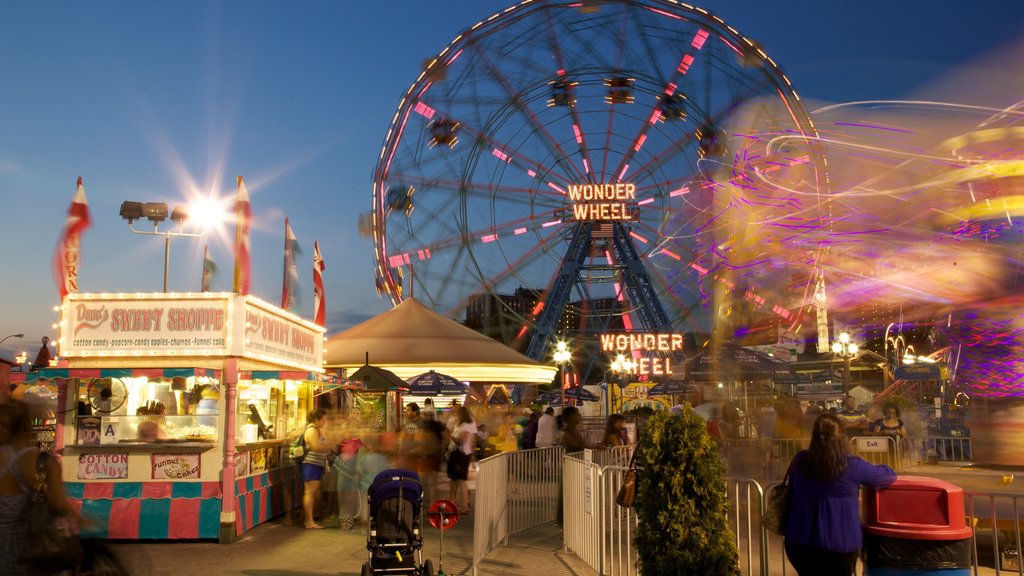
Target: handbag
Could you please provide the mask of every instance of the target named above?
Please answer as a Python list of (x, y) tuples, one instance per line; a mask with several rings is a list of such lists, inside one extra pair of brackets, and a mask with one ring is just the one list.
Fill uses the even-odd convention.
[(770, 488), (767, 495), (764, 515), (762, 519), (762, 523), (764, 527), (773, 533), (779, 535), (784, 535), (792, 488), (790, 481), (790, 473), (788, 469), (782, 482)]
[(298, 437), (293, 440), (289, 447), (289, 457), (297, 464), (303, 460), (306, 454), (305, 437), (305, 431), (309, 429), (307, 427)]
[(616, 495), (615, 500), (617, 505), (628, 508), (634, 506), (636, 498), (636, 465), (635, 461), (637, 452), (640, 444), (639, 427), (637, 433), (637, 443), (632, 452), (628, 466), (628, 469), (624, 475), (623, 482)]
[(616, 496), (615, 502), (620, 506), (629, 508), (635, 504), (636, 494), (636, 472), (635, 468), (630, 468), (625, 474), (622, 484)]
[(75, 569), (83, 559), (83, 549), (74, 528), (69, 520), (54, 513), (47, 499), (47, 453), (40, 452), (37, 459), (35, 485), (30, 497), (26, 527), (26, 545), (23, 560), (35, 570), (43, 572), (55, 572)]

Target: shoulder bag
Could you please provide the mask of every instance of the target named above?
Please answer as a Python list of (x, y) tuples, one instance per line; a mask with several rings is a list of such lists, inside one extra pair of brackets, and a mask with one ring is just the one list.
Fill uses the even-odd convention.
[(636, 455), (640, 445), (639, 426), (637, 429), (637, 442), (633, 449), (628, 466), (628, 469), (624, 475), (623, 482), (616, 495), (615, 501), (617, 505), (628, 508), (634, 506), (636, 498)]
[(58, 515), (52, 510), (47, 497), (47, 453), (41, 451), (37, 457), (35, 481), (27, 510), (26, 537), (26, 546), (23, 560), (37, 571), (49, 573), (75, 569), (83, 560), (83, 551), (79, 540), (70, 521), (66, 518)]
[(289, 457), (297, 464), (303, 460), (306, 454), (305, 435), (306, 431), (308, 431), (308, 424), (307, 426), (298, 437), (293, 440), (289, 447)]
[(792, 488), (790, 481), (790, 470), (788, 470), (782, 482), (770, 488), (767, 494), (765, 510), (762, 520), (762, 524), (771, 532), (778, 535), (784, 535)]

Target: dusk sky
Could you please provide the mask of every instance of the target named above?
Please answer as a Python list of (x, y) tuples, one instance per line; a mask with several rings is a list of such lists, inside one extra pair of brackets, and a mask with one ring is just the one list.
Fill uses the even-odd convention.
[[(162, 290), (164, 239), (132, 234), (118, 213), (123, 200), (185, 204), (202, 195), (231, 199), (237, 175), (245, 177), (254, 212), (252, 293), (274, 304), (280, 303), (284, 217), (288, 215), (300, 246), (300, 315), (312, 318), (312, 256), (314, 240), (319, 241), (326, 266), (324, 274), (329, 334), (349, 327), (391, 307), (375, 293), (372, 240), (359, 236), (356, 218), (370, 209), (372, 176), (382, 144), (400, 98), (417, 77), (425, 61), (445, 48), (460, 32), (510, 4), (496, 0), (243, 2), (192, 0), (161, 2), (59, 0), (51, 2), (8, 2), (0, 10), (0, 193), (4, 205), (0, 219), (0, 337), (24, 332), (0, 345), (0, 356), (9, 359), (23, 349), (33, 358), (43, 336), (55, 337), (57, 293), (50, 270), (51, 257), (79, 176), (83, 179), (93, 223), (82, 239), (81, 292), (156, 292)], [(1024, 95), (1002, 93), (997, 80), (1001, 74), (1020, 74), (1020, 62), (999, 57), (1024, 42), (1024, 1), (980, 0), (972, 3), (914, 0), (850, 2), (800, 0), (772, 2), (710, 0), (700, 4), (754, 40), (782, 67), (809, 108), (842, 101), (914, 98), (1009, 107)], [(203, 246), (208, 244), (218, 269), (212, 289), (231, 290), (233, 225), (219, 234), (170, 240), (170, 291), (199, 291)], [(992, 81), (957, 88), (956, 78), (972, 69)]]

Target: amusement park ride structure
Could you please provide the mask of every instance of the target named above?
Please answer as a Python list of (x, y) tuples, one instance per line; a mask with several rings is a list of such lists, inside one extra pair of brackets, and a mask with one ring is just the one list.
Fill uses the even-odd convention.
[[(553, 339), (572, 338), (576, 352), (572, 365), (583, 383), (606, 371), (612, 358), (602, 356), (597, 337), (610, 332), (700, 334), (725, 342), (761, 329), (766, 337), (798, 327), (819, 273), (820, 235), (826, 203), (825, 167), (813, 124), (787, 78), (760, 46), (710, 12), (668, 0), (606, 1), (587, 7), (539, 0), (519, 3), (464, 31), (428, 63), (402, 99), (386, 136), (374, 175), (372, 211), (362, 222), (374, 238), (378, 290), (397, 304), (415, 287), (417, 300), (451, 318), (461, 320), (476, 306), (486, 307), (496, 324), (488, 334), (542, 361), (550, 361)], [(525, 290), (535, 295), (534, 302), (515, 301), (511, 295)], [(778, 134), (797, 135), (779, 147), (772, 143)]]

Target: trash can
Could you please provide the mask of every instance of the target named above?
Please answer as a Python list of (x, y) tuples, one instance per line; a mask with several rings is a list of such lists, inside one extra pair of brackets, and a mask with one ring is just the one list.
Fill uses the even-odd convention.
[(872, 576), (970, 576), (972, 551), (971, 542), (973, 531), (966, 523), (963, 492), (961, 488), (945, 481), (926, 477), (902, 476), (886, 489), (866, 489), (864, 495), (864, 574)]

